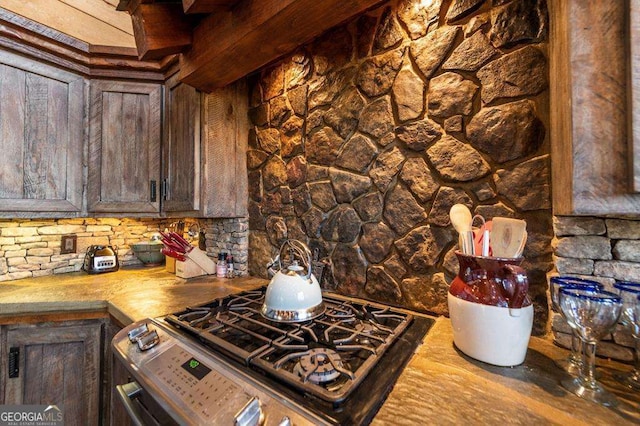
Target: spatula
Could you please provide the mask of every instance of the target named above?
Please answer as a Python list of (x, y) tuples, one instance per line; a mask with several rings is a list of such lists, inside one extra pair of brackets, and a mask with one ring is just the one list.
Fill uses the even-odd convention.
[(521, 250), (526, 237), (526, 222), (523, 220), (500, 217), (493, 217), (491, 237), (491, 246), (493, 257), (502, 257), (511, 258), (516, 257)]

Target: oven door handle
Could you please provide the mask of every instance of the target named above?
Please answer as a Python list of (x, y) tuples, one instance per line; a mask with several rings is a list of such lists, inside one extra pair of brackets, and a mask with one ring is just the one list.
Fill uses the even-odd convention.
[(132, 421), (135, 426), (145, 426), (145, 425), (138, 411), (133, 402), (133, 399), (139, 397), (142, 391), (142, 387), (135, 381), (133, 381), (128, 383), (116, 386), (116, 389), (126, 411), (129, 415)]

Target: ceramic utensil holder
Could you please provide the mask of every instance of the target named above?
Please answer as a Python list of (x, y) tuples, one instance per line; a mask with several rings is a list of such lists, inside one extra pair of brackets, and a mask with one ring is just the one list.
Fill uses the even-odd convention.
[(500, 366), (515, 366), (524, 362), (533, 324), (533, 304), (520, 308), (499, 307), (472, 302), (461, 299), (449, 293), (448, 298), (448, 304), (455, 346), (466, 355), (477, 360), (490, 364)]

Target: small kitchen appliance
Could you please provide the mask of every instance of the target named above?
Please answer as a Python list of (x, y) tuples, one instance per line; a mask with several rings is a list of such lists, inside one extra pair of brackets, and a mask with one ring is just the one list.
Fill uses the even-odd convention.
[[(261, 309), (262, 314), (268, 319), (280, 322), (299, 322), (312, 319), (322, 314), (325, 308), (323, 303), (321, 290), (318, 282), (312, 271), (311, 253), (308, 247), (300, 241), (291, 239), (283, 243), (277, 258), (280, 269), (273, 277), (267, 288), (264, 303)], [(283, 262), (288, 253), (287, 268), (283, 268)]]
[(86, 252), (83, 266), (83, 270), (90, 274), (104, 273), (117, 271), (119, 267), (117, 252), (112, 246), (97, 245), (93, 245), (88, 247)]
[(262, 288), (225, 296), (199, 306), (191, 306), (162, 318), (147, 319), (131, 324), (116, 334), (111, 344), (115, 357), (130, 373), (131, 381), (115, 386), (128, 414), (141, 424), (323, 425), (360, 425), (369, 423), (383, 403), (398, 377), (433, 323), (433, 318), (413, 314), (380, 304), (334, 295), (323, 295), (324, 310), (314, 318), (299, 322), (273, 321), (261, 314), (268, 288)]

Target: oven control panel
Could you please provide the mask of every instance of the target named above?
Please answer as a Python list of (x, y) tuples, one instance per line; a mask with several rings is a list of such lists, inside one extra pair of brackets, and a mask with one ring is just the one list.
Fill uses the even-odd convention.
[[(144, 368), (153, 375), (174, 395), (188, 405), (190, 409), (205, 421), (210, 421), (228, 406), (236, 406), (238, 411), (253, 397), (244, 392), (242, 388), (234, 383), (231, 379), (207, 366), (202, 360), (198, 359), (180, 345), (174, 345), (150, 361)], [(233, 423), (234, 417), (229, 418), (216, 418), (224, 423), (229, 424)]]
[[(215, 354), (182, 336), (162, 323), (150, 319), (130, 325), (116, 334), (112, 342), (113, 352), (133, 375), (141, 388), (145, 391), (180, 424), (224, 424), (244, 426), (263, 425), (315, 425), (324, 423), (321, 419), (246, 375), (234, 366), (223, 361)], [(149, 347), (140, 347), (136, 334), (154, 336), (155, 343)]]

